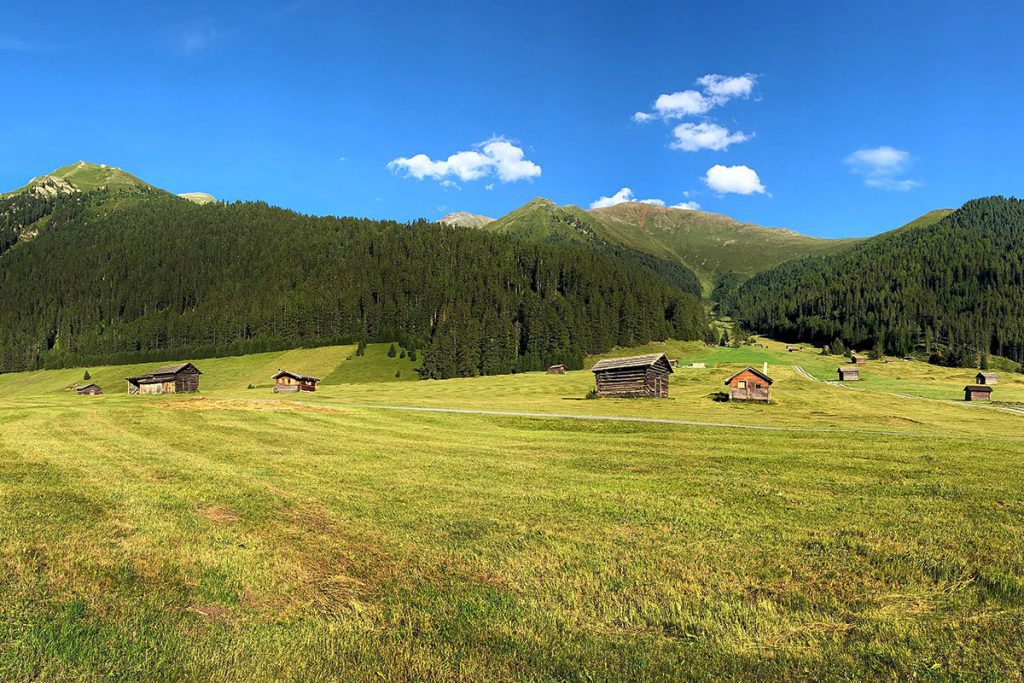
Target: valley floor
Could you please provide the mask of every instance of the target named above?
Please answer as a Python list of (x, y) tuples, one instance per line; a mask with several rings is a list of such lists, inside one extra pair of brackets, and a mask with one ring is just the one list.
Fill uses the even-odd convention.
[[(0, 680), (168, 680), (589, 680), (1019, 677), (1024, 650), (1024, 418), (1024, 381), (1004, 373), (991, 407), (958, 402), (974, 372), (900, 362), (869, 362), (856, 388), (829, 385), (840, 359), (781, 349), (708, 349), (699, 344), (670, 342), (612, 354), (663, 350), (682, 364), (705, 361), (707, 369), (676, 369), (669, 400), (582, 400), (593, 381), (588, 371), (413, 382), (414, 364), (375, 345), (361, 358), (348, 346), (195, 361), (204, 373), (200, 396), (128, 397), (123, 378), (149, 366), (89, 368), (106, 395), (80, 398), (64, 389), (82, 378), (82, 369), (0, 375)], [(729, 373), (766, 362), (775, 381), (771, 405), (736, 405), (713, 400)], [(274, 396), (268, 378), (279, 366), (326, 378), (315, 394)], [(686, 424), (549, 417), (543, 415), (668, 419)], [(372, 406), (515, 413), (531, 416), (379, 409)]]

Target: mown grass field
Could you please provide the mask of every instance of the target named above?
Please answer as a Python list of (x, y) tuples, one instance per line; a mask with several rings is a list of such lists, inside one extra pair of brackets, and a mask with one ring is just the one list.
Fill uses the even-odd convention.
[[(997, 406), (968, 406), (956, 400), (974, 372), (907, 363), (869, 362), (858, 392), (805, 378), (793, 367), (830, 380), (840, 359), (770, 348), (721, 349), (671, 342), (644, 348), (710, 367), (676, 371), (669, 401), (581, 400), (592, 383), (590, 372), (396, 383), (386, 344), (356, 358), (350, 346), (195, 361), (203, 372), (201, 396), (128, 397), (122, 378), (144, 368), (89, 368), (108, 394), (88, 399), (65, 391), (82, 369), (0, 376), (0, 680), (646, 680), (711, 679), (1019, 678), (1024, 647), (1024, 416)], [(731, 371), (766, 362), (776, 382), (771, 406), (730, 405), (711, 398)], [(690, 425), (374, 409), (366, 405), (688, 420)], [(331, 379), (316, 394), (274, 396), (268, 378), (279, 366)], [(994, 396), (1009, 403), (1024, 399), (1024, 382), (1005, 373)]]

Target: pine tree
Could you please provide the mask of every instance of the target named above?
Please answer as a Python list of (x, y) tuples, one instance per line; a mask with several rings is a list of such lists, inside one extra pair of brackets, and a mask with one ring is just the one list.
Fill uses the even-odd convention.
[(91, 380), (91, 376), (88, 370), (86, 370), (83, 375), (83, 381), (87, 381)]
[(392, 343), (389, 348), (387, 354), (388, 358), (395, 358), (397, 355), (397, 351), (395, 345)]

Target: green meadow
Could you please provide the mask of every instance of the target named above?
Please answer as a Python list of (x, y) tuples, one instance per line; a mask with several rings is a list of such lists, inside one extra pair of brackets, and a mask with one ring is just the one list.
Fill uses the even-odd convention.
[[(1024, 651), (1024, 418), (1024, 376), (1003, 372), (992, 405), (965, 404), (961, 392), (975, 372), (889, 359), (864, 365), (862, 383), (829, 384), (845, 360), (766, 341), (767, 348), (708, 348), (698, 343), (667, 342), (607, 355), (662, 351), (679, 361), (667, 401), (588, 399), (590, 371), (414, 382), (415, 363), (387, 355), (388, 345), (317, 348), (194, 361), (203, 373), (200, 395), (129, 397), (124, 378), (158, 365), (87, 368), (105, 395), (80, 398), (67, 388), (81, 381), (85, 368), (0, 375), (0, 680), (295, 680), (809, 680), (899, 678), (995, 680), (1019, 678)], [(766, 364), (775, 380), (771, 405), (738, 405), (717, 400), (725, 378), (741, 368)], [(279, 367), (323, 378), (316, 394), (274, 395), (270, 377)]]

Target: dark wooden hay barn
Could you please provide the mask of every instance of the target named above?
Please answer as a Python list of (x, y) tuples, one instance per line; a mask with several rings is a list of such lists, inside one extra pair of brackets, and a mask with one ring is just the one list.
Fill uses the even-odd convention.
[(546, 373), (556, 375), (563, 375), (566, 373), (566, 369), (564, 365), (560, 364), (556, 364), (551, 366), (547, 368)]
[(93, 383), (83, 386), (79, 386), (75, 387), (76, 393), (81, 396), (94, 396), (103, 394), (103, 390), (98, 384)]
[(310, 392), (316, 391), (316, 385), (321, 379), (280, 369), (272, 378), (275, 382), (273, 393), (283, 393)]
[(762, 372), (748, 367), (728, 378), (724, 383), (728, 388), (729, 401), (740, 401), (769, 402), (771, 398), (771, 386), (774, 380)]
[(858, 364), (867, 364), (867, 357), (860, 355), (851, 355), (850, 359), (851, 363)]
[(981, 371), (976, 376), (976, 384), (981, 385), (996, 385), (999, 381), (999, 374), (993, 372)]
[(598, 397), (634, 397), (667, 398), (669, 391), (669, 375), (674, 372), (664, 353), (603, 360), (595, 364), (591, 369), (595, 375), (596, 391)]
[(992, 390), (990, 386), (984, 385), (967, 385), (964, 389), (964, 401), (987, 401), (991, 400)]
[(127, 378), (130, 395), (145, 394), (189, 393), (199, 391), (199, 377), (202, 373), (191, 363), (163, 366), (150, 373), (136, 377)]
[(858, 367), (851, 366), (849, 367), (842, 367), (838, 368), (838, 381), (859, 381), (860, 377), (859, 373), (860, 371)]

